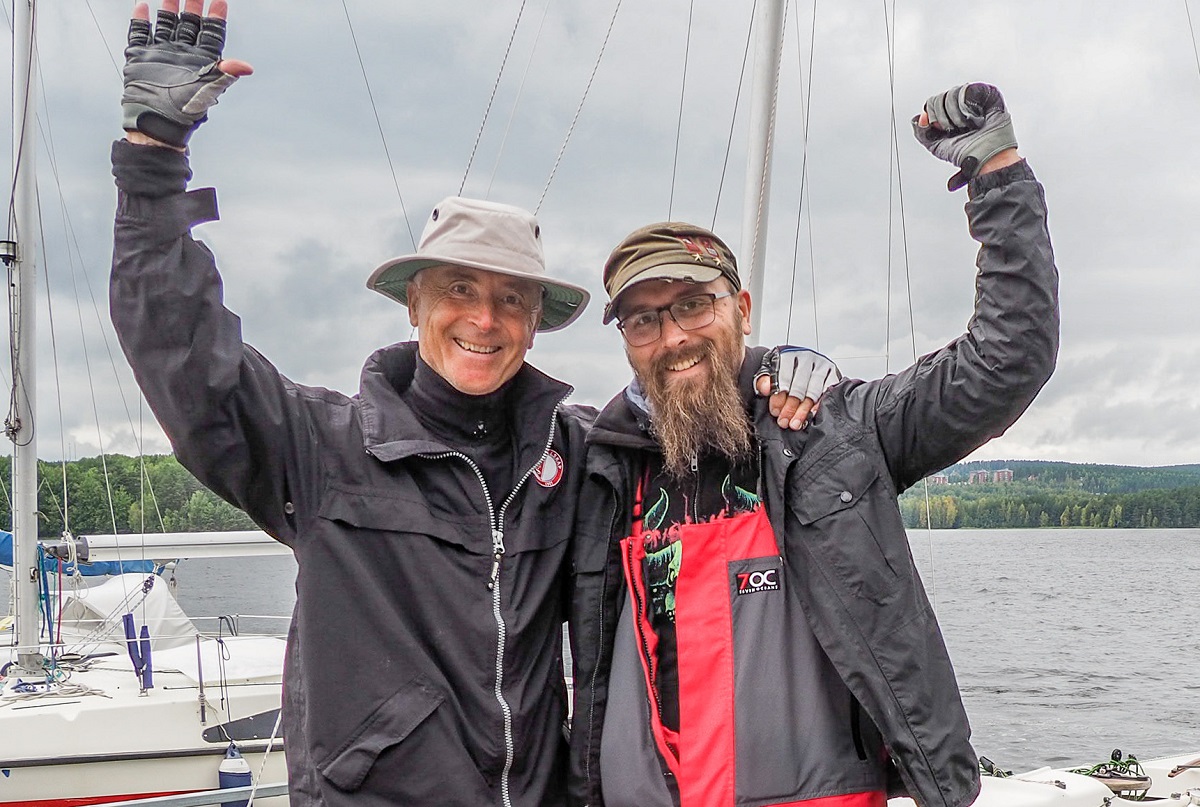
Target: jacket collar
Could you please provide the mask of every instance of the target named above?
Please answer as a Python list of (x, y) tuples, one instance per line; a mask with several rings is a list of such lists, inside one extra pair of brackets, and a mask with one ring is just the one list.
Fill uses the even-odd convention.
[[(438, 454), (453, 450), (427, 429), (409, 403), (405, 394), (413, 380), (418, 355), (416, 342), (403, 342), (380, 348), (368, 358), (360, 374), (359, 407), (362, 425), (364, 449), (379, 460), (388, 462), (419, 454)], [(525, 362), (515, 377), (511, 400), (519, 403), (510, 414), (522, 467), (530, 465), (539, 458), (550, 435), (552, 417), (558, 405), (573, 391), (572, 387), (546, 375)]]

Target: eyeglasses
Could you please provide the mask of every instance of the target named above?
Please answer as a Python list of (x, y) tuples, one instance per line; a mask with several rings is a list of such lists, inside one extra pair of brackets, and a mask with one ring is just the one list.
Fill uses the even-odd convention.
[(617, 326), (630, 346), (635, 347), (645, 346), (656, 341), (661, 337), (662, 327), (662, 313), (668, 313), (681, 330), (688, 331), (699, 329), (712, 323), (715, 319), (715, 300), (733, 296), (736, 292), (728, 291), (720, 293), (706, 293), (687, 297), (657, 308), (634, 312), (618, 321)]

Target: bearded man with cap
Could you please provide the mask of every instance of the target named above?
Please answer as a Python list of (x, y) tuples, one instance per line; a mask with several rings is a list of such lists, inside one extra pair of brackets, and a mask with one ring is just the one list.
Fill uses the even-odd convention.
[[(135, 376), (183, 466), (293, 551), (298, 565), (297, 597), (287, 645), (283, 710), (291, 805), (371, 804), (541, 807), (565, 803), (567, 714), (562, 652), (569, 540), (582, 478), (583, 436), (595, 410), (564, 405), (571, 388), (524, 362), (535, 333), (561, 329), (579, 317), (589, 297), (584, 288), (547, 276), (539, 225), (529, 212), (506, 205), (451, 196), (433, 209), (415, 253), (386, 262), (369, 277), (367, 286), (407, 306), (419, 341), (385, 346), (366, 360), (357, 396), (296, 384), (241, 339), (240, 319), (222, 305), (221, 279), (210, 251), (190, 237), (193, 225), (218, 219), (213, 189), (186, 191), (190, 173), (185, 144), (221, 92), (252, 69), (244, 62), (222, 59), (226, 3), (215, 0), (204, 18), (202, 0), (188, 0), (182, 15), (165, 6), (151, 26), (147, 5), (136, 6), (129, 33), (123, 102), (125, 138), (112, 146), (113, 173), (119, 190), (110, 294), (113, 323)], [(802, 424), (811, 405), (781, 393), (770, 400), (781, 421)], [(826, 364), (789, 365), (779, 383), (806, 391), (811, 367), (824, 387)]]
[(671, 221), (635, 230), (614, 249), (604, 269), (607, 321), (616, 320), (635, 379), (602, 411), (589, 434), (587, 466), (573, 554), (572, 656), (576, 678), (569, 803), (594, 807), (883, 806), (888, 793), (907, 793), (922, 807), (964, 807), (979, 793), (978, 765), (948, 654), (910, 554), (896, 495), (929, 474), (943, 469), (1009, 428), (1053, 372), (1058, 344), (1057, 280), (1041, 186), (1018, 154), (1009, 115), (995, 87), (971, 83), (931, 98), (913, 126), (921, 143), (959, 168), (950, 189), (969, 183), (970, 233), (980, 242), (975, 309), (964, 335), (897, 374), (873, 381), (846, 380), (828, 390), (807, 431), (779, 431), (750, 387), (765, 350), (745, 347), (751, 303), (729, 249), (717, 235), (695, 225)]

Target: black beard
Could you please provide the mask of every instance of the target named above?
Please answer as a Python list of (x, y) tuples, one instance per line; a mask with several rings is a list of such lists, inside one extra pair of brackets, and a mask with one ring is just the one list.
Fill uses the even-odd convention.
[[(706, 342), (703, 346), (660, 357), (642, 380), (643, 389), (651, 405), (654, 434), (663, 452), (665, 468), (670, 475), (680, 479), (691, 471), (693, 462), (704, 452), (714, 452), (735, 463), (749, 459), (752, 448), (752, 429), (737, 382), (744, 348), (739, 338)], [(696, 356), (698, 348), (711, 370), (707, 377), (698, 377), (671, 383), (668, 367), (683, 358)]]

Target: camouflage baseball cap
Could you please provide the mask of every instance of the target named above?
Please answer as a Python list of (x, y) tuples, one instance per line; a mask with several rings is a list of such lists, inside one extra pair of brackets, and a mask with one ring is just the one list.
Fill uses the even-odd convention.
[(722, 276), (728, 279), (735, 290), (740, 290), (741, 284), (734, 255), (725, 243), (712, 232), (699, 226), (681, 222), (661, 222), (640, 228), (629, 234), (611, 253), (604, 268), (603, 281), (610, 300), (604, 311), (603, 323), (607, 324), (614, 319), (617, 300), (620, 294), (637, 283), (655, 279), (678, 280), (695, 283), (708, 283)]

